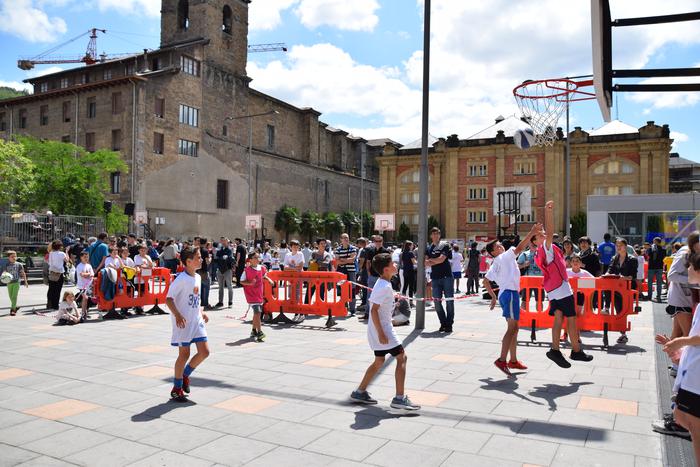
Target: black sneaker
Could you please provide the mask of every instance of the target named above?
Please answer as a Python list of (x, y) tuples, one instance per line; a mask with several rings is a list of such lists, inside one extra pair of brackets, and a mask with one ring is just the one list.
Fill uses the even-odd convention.
[(445, 326), (441, 325), (437, 332), (441, 332), (439, 333), (445, 332)]
[(449, 334), (453, 332), (452, 326), (445, 326), (443, 332), (446, 332), (444, 333)]
[(561, 352), (560, 350), (550, 349), (546, 354), (546, 356), (560, 367), (563, 368), (570, 368), (571, 366), (570, 362), (568, 362)]
[(218, 302), (215, 306), (215, 308), (222, 308), (224, 306), (223, 302)]
[(691, 437), (689, 431), (679, 425), (674, 421), (672, 417), (668, 418), (665, 416), (663, 420), (655, 420), (652, 424), (652, 430), (658, 433), (674, 436), (680, 437), (686, 439), (690, 439)]
[(589, 362), (593, 360), (593, 356), (585, 353), (583, 350), (576, 352), (572, 350), (570, 357), (571, 360)]
[(177, 388), (173, 387), (170, 394), (172, 400), (176, 402), (187, 402), (187, 397), (184, 392), (182, 388)]
[(377, 404), (377, 400), (372, 398), (367, 391), (362, 391), (356, 390), (351, 393), (350, 399), (354, 402), (370, 405)]

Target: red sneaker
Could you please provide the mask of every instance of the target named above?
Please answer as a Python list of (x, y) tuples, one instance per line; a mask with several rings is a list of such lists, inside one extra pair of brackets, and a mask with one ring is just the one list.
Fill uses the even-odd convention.
[(190, 393), (190, 379), (188, 376), (184, 376), (183, 374), (183, 384), (182, 388), (185, 393), (188, 394)]
[(504, 373), (509, 376), (511, 376), (512, 375), (508, 367), (508, 363), (499, 359), (497, 359), (494, 363), (495, 366)]
[(508, 367), (512, 369), (525, 370), (529, 368), (521, 362), (519, 361), (512, 362), (512, 361), (508, 363)]
[(170, 394), (171, 398), (171, 400), (178, 402), (187, 402), (187, 398), (182, 388), (177, 388), (173, 387)]

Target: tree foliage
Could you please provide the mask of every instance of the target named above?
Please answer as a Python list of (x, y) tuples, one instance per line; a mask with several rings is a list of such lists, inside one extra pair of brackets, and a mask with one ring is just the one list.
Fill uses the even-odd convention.
[(344, 224), (341, 216), (334, 212), (328, 212), (324, 214), (323, 221), (324, 228), (325, 234), (327, 238), (332, 240), (334, 236), (340, 234), (344, 228)]
[(10, 208), (26, 204), (34, 188), (34, 165), (30, 159), (26, 156), (26, 152), (23, 145), (17, 143), (0, 139), (0, 206), (5, 206)]
[(29, 209), (49, 209), (57, 214), (84, 215), (94, 216), (103, 214), (103, 203), (105, 195), (109, 189), (109, 175), (113, 172), (127, 173), (128, 168), (117, 152), (102, 150), (91, 152), (72, 144), (54, 141), (41, 141), (30, 138), (23, 138), (19, 140), (25, 148), (27, 156), (32, 160), (35, 166), (34, 172), (36, 189), (27, 207)]
[(372, 214), (368, 211), (364, 211), (361, 216), (361, 220), (363, 231), (363, 235), (366, 237), (374, 233), (374, 218)]
[(427, 230), (429, 235), (430, 231), (433, 227), (437, 227), (438, 228), (442, 231), (442, 229), (439, 222), (437, 218), (431, 215), (428, 218), (428, 223)]
[(118, 206), (113, 205), (111, 212), (107, 213), (106, 218), (106, 231), (110, 234), (114, 235), (119, 234), (124, 234), (128, 233), (129, 221), (129, 216), (125, 215), (122, 208)]
[(285, 240), (289, 242), (289, 235), (298, 231), (301, 221), (301, 217), (299, 211), (296, 207), (289, 206), (285, 204), (281, 208), (276, 211), (275, 217), (274, 228), (285, 235)]
[(344, 229), (347, 234), (351, 236), (354, 231), (359, 229), (361, 223), (359, 214), (353, 211), (346, 210), (341, 214), (341, 218), (344, 225)]
[(399, 227), (397, 234), (397, 241), (402, 242), (412, 239), (412, 235), (411, 231), (409, 227), (406, 223), (402, 222)]
[(571, 239), (576, 245), (579, 238), (586, 235), (587, 231), (587, 215), (584, 211), (580, 211), (573, 215), (570, 219), (571, 225), (570, 234), (571, 232)]
[(317, 212), (308, 210), (301, 214), (299, 230), (300, 234), (310, 242), (313, 242), (314, 237), (317, 236), (323, 227), (323, 219)]
[(0, 100), (9, 99), (22, 96), (28, 95), (28, 91), (20, 91), (10, 87), (4, 86), (0, 86)]

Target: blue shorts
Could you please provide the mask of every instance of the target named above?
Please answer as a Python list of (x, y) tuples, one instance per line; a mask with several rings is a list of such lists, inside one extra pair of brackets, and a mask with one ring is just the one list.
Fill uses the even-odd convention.
[(520, 299), (518, 291), (510, 290), (503, 290), (499, 292), (498, 301), (503, 311), (502, 316), (507, 319), (519, 320), (520, 310)]
[(453, 278), (456, 279), (460, 279), (462, 276), (461, 271), (455, 271), (457, 272), (452, 272)]

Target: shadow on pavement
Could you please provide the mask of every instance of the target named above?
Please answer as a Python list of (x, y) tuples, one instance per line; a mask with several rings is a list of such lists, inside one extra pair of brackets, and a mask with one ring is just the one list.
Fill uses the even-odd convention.
[(134, 422), (147, 422), (160, 417), (176, 409), (196, 405), (196, 402), (188, 400), (187, 402), (177, 402), (171, 400), (146, 409), (141, 413), (133, 415), (130, 419)]
[(556, 411), (557, 407), (556, 399), (560, 397), (570, 395), (578, 392), (579, 388), (582, 386), (594, 384), (593, 382), (573, 382), (566, 385), (562, 385), (550, 383), (534, 388), (534, 390), (528, 393), (533, 397), (543, 399), (547, 401), (550, 411)]
[(421, 415), (415, 412), (397, 413), (393, 413), (380, 407), (369, 407), (359, 411), (355, 412), (355, 422), (349, 426), (354, 430), (365, 430), (374, 428), (378, 426), (382, 420), (402, 418), (409, 418), (418, 417)]
[(543, 403), (531, 399), (524, 395), (515, 391), (519, 388), (519, 385), (514, 378), (509, 378), (502, 380), (494, 380), (491, 377), (478, 380), (486, 384), (480, 386), (480, 389), (491, 391), (496, 391), (508, 394), (512, 394), (521, 399), (537, 405), (543, 405)]

